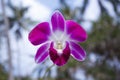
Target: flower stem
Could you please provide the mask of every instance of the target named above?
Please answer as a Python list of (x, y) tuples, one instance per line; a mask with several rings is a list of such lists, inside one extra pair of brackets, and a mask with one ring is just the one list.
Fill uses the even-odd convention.
[(54, 65), (53, 63), (50, 67), (49, 66), (45, 72), (44, 77), (43, 75), (43, 80), (46, 80), (46, 75), (51, 69)]

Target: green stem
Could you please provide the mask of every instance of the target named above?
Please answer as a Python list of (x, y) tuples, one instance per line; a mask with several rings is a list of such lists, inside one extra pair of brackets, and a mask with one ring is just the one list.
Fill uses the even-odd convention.
[(44, 77), (43, 75), (43, 80), (46, 80), (46, 75), (51, 69), (54, 65), (53, 63), (50, 67), (49, 66), (45, 72)]

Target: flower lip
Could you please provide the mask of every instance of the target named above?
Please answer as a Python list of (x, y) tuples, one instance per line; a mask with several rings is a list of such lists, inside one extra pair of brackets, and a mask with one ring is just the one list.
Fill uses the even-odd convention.
[(50, 46), (49, 52), (51, 60), (55, 63), (53, 64), (55, 64), (59, 66), (61, 66), (65, 64), (68, 60), (70, 55), (70, 51), (69, 44), (67, 41), (66, 44), (65, 48), (61, 51), (61, 53), (58, 52), (60, 51), (54, 48), (54, 43), (52, 42)]

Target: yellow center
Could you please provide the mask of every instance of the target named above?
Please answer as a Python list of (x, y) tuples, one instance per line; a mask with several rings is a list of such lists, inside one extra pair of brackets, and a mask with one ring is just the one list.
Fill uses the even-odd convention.
[(57, 47), (56, 45), (57, 49), (62, 49), (63, 47), (62, 48), (62, 43), (59, 41), (57, 41)]

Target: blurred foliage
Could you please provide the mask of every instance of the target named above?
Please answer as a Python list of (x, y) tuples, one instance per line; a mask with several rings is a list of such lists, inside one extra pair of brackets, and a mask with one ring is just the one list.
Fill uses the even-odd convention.
[[(120, 36), (119, 38), (120, 30), (120, 24), (117, 22), (114, 23), (115, 20), (106, 14), (102, 14), (98, 21), (93, 23), (92, 31), (89, 33), (89, 37), (87, 41), (84, 45), (87, 49), (87, 52), (89, 53), (94, 52), (93, 53), (98, 55), (101, 58), (97, 59), (97, 60), (94, 66), (92, 67), (88, 67), (84, 69), (88, 69), (85, 71), (89, 73), (87, 74), (94, 76), (96, 80), (119, 80), (120, 78), (118, 75), (119, 75), (120, 70), (116, 64), (116, 62), (114, 60), (117, 59), (120, 63)], [(114, 65), (112, 66), (110, 65), (112, 62), (113, 61), (114, 63)], [(118, 72), (118, 73), (116, 72), (117, 70)], [(87, 54), (89, 55), (91, 54), (89, 54)], [(108, 62), (109, 60), (109, 64)], [(120, 64), (119, 62), (118, 66), (119, 64)]]
[(86, 49), (90, 52), (94, 52), (104, 56), (106, 55), (106, 58), (109, 59), (113, 59), (115, 57), (119, 59), (120, 59), (120, 53), (119, 55), (120, 51), (120, 45), (117, 44), (120, 44), (120, 36), (119, 38), (120, 31), (120, 27), (119, 23), (114, 23), (115, 20), (109, 16), (105, 14), (103, 15), (101, 15), (100, 20), (99, 18), (98, 22), (94, 22), (93, 25), (92, 30), (89, 34), (89, 37), (87, 43), (88, 49)]
[[(7, 32), (12, 31), (13, 31), (13, 35), (14, 33), (13, 37), (14, 35), (17, 42), (18, 40), (22, 39), (22, 34), (23, 30), (29, 31), (29, 27), (27, 26), (30, 26), (34, 24), (35, 23), (37, 22), (35, 21), (34, 21), (27, 17), (25, 15), (29, 8), (30, 7), (23, 7), (22, 5), (18, 6), (15, 6), (14, 3), (11, 2), (11, 0), (7, 0), (5, 3), (5, 8), (9, 9), (7, 10), (10, 11), (12, 15), (7, 14), (6, 16), (9, 22), (8, 21), (9, 25), (8, 23), (9, 31)], [(2, 48), (1, 48), (2, 46), (7, 44), (6, 37), (6, 30), (5, 32), (6, 28), (5, 30), (6, 27), (3, 25), (5, 25), (4, 21), (3, 17), (4, 18), (2, 13), (0, 13), (0, 51), (1, 51), (0, 58), (2, 53), (3, 54), (1, 50)], [(0, 80), (7, 80), (8, 78), (8, 76), (7, 76), (4, 78), (5, 73), (2, 73), (5, 72), (5, 71), (2, 72), (3, 71), (0, 71), (0, 76)], [(21, 77), (20, 75), (15, 79), (18, 80), (30, 80), (30, 77)], [(9, 61), (9, 57), (7, 61), (3, 61), (3, 63), (0, 63), (0, 64), (4, 64), (9, 63), (10, 59)], [(4, 69), (5, 68), (0, 66), (0, 70), (2, 70), (2, 69), (5, 70)], [(2, 39), (4, 39), (6, 42), (3, 43)], [(8, 74), (9, 72), (9, 70), (6, 71)], [(20, 53), (19, 51), (16, 53)], [(17, 48), (19, 48), (18, 45)], [(18, 64), (20, 64), (19, 61)], [(12, 70), (13, 70), (13, 69), (9, 69)], [(2, 76), (3, 74), (3, 77), (1, 77)], [(12, 44), (11, 46), (13, 46)], [(12, 51), (11, 53), (13, 53)], [(9, 56), (8, 54), (7, 56)], [(8, 67), (10, 68), (10, 66)], [(11, 50), (11, 47), (10, 48)]]
[(0, 80), (7, 80), (8, 75), (3, 66), (0, 64)]
[(32, 79), (28, 76), (23, 76), (25, 77), (20, 77), (20, 79), (18, 79), (18, 78), (17, 76), (15, 80), (30, 80)]
[[(8, 78), (8, 74), (6, 70), (3, 65), (0, 64), (0, 80), (7, 80)], [(29, 76), (24, 76), (26, 77), (21, 77), (21, 79), (19, 80), (31, 80)], [(17, 76), (15, 80), (18, 80)]]
[[(28, 11), (29, 7), (15, 6), (13, 4), (11, 1), (12, 0), (8, 0), (7, 5), (12, 13), (13, 15), (14, 16), (7, 15), (7, 17), (9, 21), (9, 26), (10, 24), (9, 28), (10, 30), (14, 28), (15, 28), (14, 32), (17, 40), (20, 40), (18, 39), (22, 38), (22, 34), (21, 30), (25, 30), (29, 31), (29, 26), (34, 24), (35, 23), (37, 22), (35, 21), (34, 21), (27, 17), (25, 17), (26, 12)], [(0, 25), (2, 25), (4, 24), (2, 17), (1, 17), (0, 21)], [(4, 34), (4, 29), (3, 32)], [(17, 28), (16, 26), (17, 24)], [(3, 26), (0, 26), (1, 27)]]

